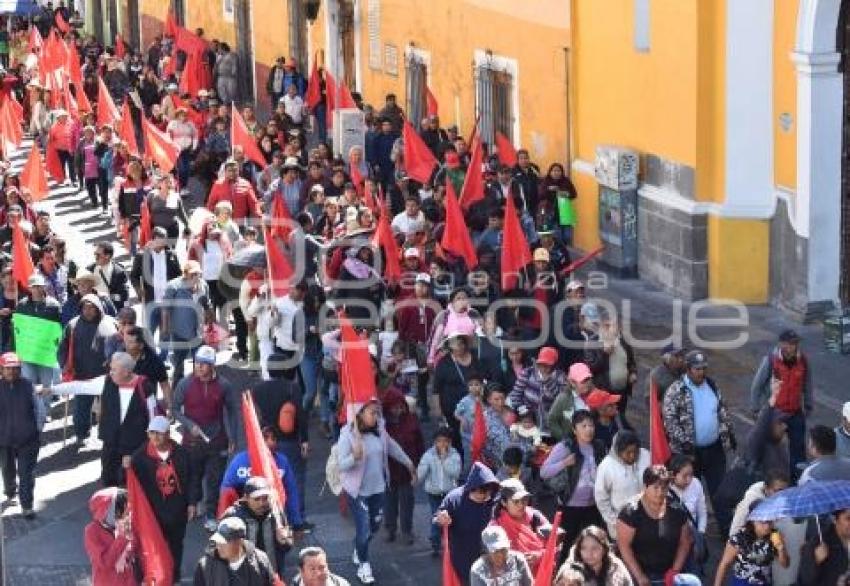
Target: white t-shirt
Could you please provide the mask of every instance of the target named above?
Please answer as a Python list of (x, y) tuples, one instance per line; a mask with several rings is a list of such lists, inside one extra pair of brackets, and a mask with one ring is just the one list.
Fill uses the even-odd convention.
[(277, 345), (280, 349), (290, 351), (296, 351), (300, 348), (293, 339), (293, 328), (295, 316), (300, 310), (302, 306), (301, 302), (296, 304), (288, 294), (276, 300), (276, 307), (278, 315), (277, 326), (274, 331), (274, 338)]
[(287, 94), (283, 97), (284, 103), (285, 113), (292, 119), (293, 123), (298, 124), (302, 123), (304, 112), (304, 102), (302, 98), (296, 94), (296, 96), (292, 97)]
[(154, 302), (160, 302), (163, 300), (167, 283), (167, 272), (166, 253), (164, 249), (158, 252), (153, 250), (151, 253), (153, 268), (152, 273), (152, 277), (154, 293)]
[(129, 408), (129, 406), (135, 391), (134, 387), (130, 386), (129, 387), (119, 386), (120, 404), (120, 421), (123, 423)]
[(202, 267), (204, 280), (210, 281), (219, 279), (224, 262), (224, 255), (219, 242), (214, 240), (207, 240), (204, 254)]

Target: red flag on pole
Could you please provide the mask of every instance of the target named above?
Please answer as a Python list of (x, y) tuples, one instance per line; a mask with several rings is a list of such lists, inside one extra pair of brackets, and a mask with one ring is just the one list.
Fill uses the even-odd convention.
[(141, 206), (140, 221), (139, 246), (142, 247), (144, 246), (153, 239), (152, 229), (153, 229), (148, 199), (146, 197), (142, 202)]
[(497, 131), (495, 137), (495, 144), (497, 148), (498, 157), (501, 164), (513, 167), (517, 164), (517, 153), (511, 141), (503, 134)]
[(145, 157), (150, 160), (154, 161), (164, 173), (169, 173), (173, 169), (180, 152), (179, 148), (171, 139), (168, 135), (158, 129), (143, 116), (142, 123), (144, 141)]
[(487, 436), (487, 428), (484, 416), (482, 404), (480, 400), (475, 400), (475, 407), (472, 434), (470, 447), (472, 462), (480, 462), (482, 450), (486, 444)]
[(339, 108), (357, 109), (357, 105), (353, 98), (349, 88), (344, 84), (340, 84), (340, 99)]
[(126, 52), (126, 46), (123, 39), (122, 35), (120, 33), (116, 33), (115, 38), (114, 45), (115, 57), (119, 59), (124, 59)]
[(231, 138), (232, 146), (241, 146), (246, 157), (262, 168), (266, 168), (267, 164), (258, 146), (256, 141), (249, 131), (245, 122), (241, 114), (234, 103), (232, 107), (231, 126)]
[(30, 28), (28, 46), (28, 52), (38, 54), (42, 48), (44, 43), (43, 39), (37, 27), (31, 25)]
[(30, 276), (34, 273), (35, 269), (30, 252), (28, 242), (20, 226), (19, 221), (13, 225), (12, 252), (12, 274), (14, 279), (22, 289), (28, 289), (28, 283)]
[(43, 167), (40, 153), (35, 141), (33, 143), (30, 154), (20, 175), (21, 187), (27, 190), (30, 194), (32, 201), (40, 201), (48, 197), (49, 191), (48, 180)]
[(60, 11), (56, 11), (55, 16), (55, 24), (56, 26), (62, 34), (67, 34), (71, 28), (69, 23), (65, 19)]
[(561, 275), (567, 275), (577, 270), (582, 266), (600, 254), (605, 250), (605, 246), (603, 245), (574, 261), (571, 263), (561, 271)]
[[(245, 433), (247, 449), (252, 476), (260, 476), (266, 479), (273, 491), (271, 501), (272, 513), (277, 516), (279, 523), (282, 519), (286, 500), (286, 493), (281, 478), (281, 473), (270, 450), (265, 443), (251, 393), (246, 391), (242, 398), (242, 416)], [(281, 527), (287, 523), (281, 523)]]
[(349, 412), (353, 405), (365, 403), (378, 397), (373, 374), (374, 370), (368, 348), (369, 341), (358, 335), (349, 319), (344, 315), (339, 315), (341, 341), (339, 375), (342, 392), (347, 408), (348, 421), (353, 421), (354, 413)]
[(427, 86), (425, 87), (426, 107), (426, 115), (430, 117), (431, 116), (439, 116), (438, 108), (439, 109), (437, 100), (430, 88)]
[(144, 578), (143, 583), (159, 586), (170, 586), (173, 582), (173, 569), (174, 561), (152, 508), (132, 468), (127, 468), (127, 493), (128, 505), (132, 514), (132, 529), (138, 544), (137, 553), (141, 562)]
[(98, 77), (97, 121), (98, 127), (105, 125), (112, 125), (120, 120), (121, 116), (112, 99), (107, 88), (104, 83), (102, 77)]
[(64, 167), (59, 157), (58, 152), (53, 141), (48, 140), (46, 151), (46, 168), (49, 175), (56, 183), (60, 183), (64, 182), (66, 177)]
[(20, 121), (15, 112), (10, 100), (4, 100), (0, 108), (0, 137), (2, 140), (2, 149), (5, 156), (10, 156), (12, 151), (20, 146), (23, 137), (22, 127)]
[(71, 43), (68, 46), (66, 61), (66, 70), (70, 81), (74, 84), (76, 91), (81, 92), (83, 80), (79, 55), (75, 44)]
[(462, 582), (458, 578), (452, 564), (449, 545), (448, 525), (442, 528), (443, 540), (442, 573), (442, 586), (462, 586)]
[(313, 110), (321, 100), (321, 78), (316, 61), (314, 60), (306, 92), (304, 98), (304, 102), (308, 109)]
[(398, 245), (393, 235), (389, 219), (389, 209), (384, 201), (377, 227), (373, 240), (375, 245), (383, 249), (385, 261), (384, 274), (384, 278), (390, 283), (398, 283), (402, 274), (400, 263)]
[(327, 127), (330, 128), (333, 126), (333, 113), (336, 109), (337, 85), (335, 78), (329, 71), (325, 70), (326, 104), (326, 119)]
[(403, 124), (404, 161), (404, 165), (407, 176), (423, 184), (427, 183), (431, 177), (434, 168), (437, 164), (437, 160), (431, 151), (409, 122), (406, 119)]
[(127, 98), (122, 106), (121, 117), (121, 121), (119, 129), (119, 138), (126, 143), (130, 154), (138, 157), (140, 154), (136, 139), (135, 128), (132, 119), (131, 111), (129, 105), (129, 98)]
[(483, 162), (483, 152), (480, 139), (477, 133), (472, 142), (471, 158), (466, 174), (460, 197), (460, 202), (464, 211), (468, 210), (475, 202), (484, 199), (484, 183), (482, 170)]
[(270, 229), (272, 236), (277, 237), (286, 242), (288, 242), (292, 227), (293, 221), (287, 205), (281, 194), (275, 193), (272, 197), (271, 214), (272, 224)]
[(445, 201), (446, 217), (441, 243), (443, 249), (463, 258), (468, 269), (473, 269), (478, 263), (477, 255), (467, 227), (459, 204), (455, 195), (454, 188), (450, 180), (447, 180)]
[[(374, 214), (378, 209), (378, 205), (372, 190), (371, 186), (365, 183), (365, 180), (361, 188), (363, 196), (363, 202)], [(353, 171), (352, 173), (352, 181), (353, 179)]]
[(510, 192), (506, 199), (504, 222), (503, 239), (501, 250), (501, 262), (502, 286), (505, 291), (513, 289), (518, 285), (518, 273), (532, 261), (532, 255), (518, 216), (513, 196)]
[(164, 34), (171, 37), (176, 37), (178, 27), (175, 15), (173, 11), (169, 9), (164, 25)]
[(273, 297), (280, 297), (287, 294), (291, 285), (290, 281), (293, 275), (293, 270), (289, 261), (286, 256), (280, 248), (270, 229), (266, 226), (265, 231), (265, 242), (267, 261), (268, 275), (268, 279), (270, 283), (270, 289), (269, 294)]
[(537, 572), (534, 578), (534, 586), (551, 586), (554, 573), (556, 569), (556, 549), (558, 538), (558, 529), (560, 526), (562, 512), (558, 511), (555, 516), (552, 525), (552, 530), (547, 540), (545, 549), (538, 566)]
[(651, 380), (649, 392), (650, 392), (650, 441), (651, 465), (665, 465), (671, 456), (671, 452), (667, 438), (659, 401), (659, 390), (656, 382)]

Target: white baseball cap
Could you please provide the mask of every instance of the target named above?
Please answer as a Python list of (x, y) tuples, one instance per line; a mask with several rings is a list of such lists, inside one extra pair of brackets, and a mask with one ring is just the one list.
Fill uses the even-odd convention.
[(216, 351), (212, 347), (208, 346), (202, 346), (196, 351), (195, 358), (196, 362), (215, 365), (216, 361)]

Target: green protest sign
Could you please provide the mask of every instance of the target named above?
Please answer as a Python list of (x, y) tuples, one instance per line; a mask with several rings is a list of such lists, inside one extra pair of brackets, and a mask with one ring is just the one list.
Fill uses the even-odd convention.
[(567, 196), (566, 192), (558, 192), (557, 203), (558, 201), (559, 223), (563, 226), (574, 226), (576, 223), (576, 211), (574, 205), (573, 200), (568, 197)]
[(21, 361), (49, 367), (57, 367), (57, 350), (62, 337), (62, 326), (57, 322), (37, 317), (14, 313), (12, 318), (15, 341), (15, 350)]

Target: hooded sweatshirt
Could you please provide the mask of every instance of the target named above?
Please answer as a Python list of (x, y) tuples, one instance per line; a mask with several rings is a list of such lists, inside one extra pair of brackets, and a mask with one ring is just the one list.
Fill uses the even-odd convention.
[[(473, 564), (479, 556), (482, 550), (481, 533), (490, 522), (497, 502), (496, 496), (499, 486), (498, 480), (491, 470), (481, 463), (476, 462), (472, 466), (464, 486), (453, 489), (444, 499), (439, 510), (446, 511), (453, 521), (449, 527), (449, 548), (452, 564), (458, 577), (465, 583)], [(469, 499), (469, 492), (484, 486), (492, 486), (493, 496), (485, 502), (480, 504)]]
[(115, 532), (115, 500), (119, 490), (116, 486), (97, 491), (88, 501), (93, 520), (84, 529), (84, 544), (92, 565), (92, 586), (131, 586), (137, 584), (132, 566), (130, 562), (134, 554), (130, 542), (121, 534)]
[(615, 437), (614, 444), (609, 453), (598, 466), (594, 488), (594, 496), (597, 508), (605, 521), (610, 535), (615, 538), (617, 518), (620, 511), (627, 502), (643, 490), (642, 478), (644, 470), (650, 465), (650, 454), (648, 450), (641, 448), (635, 463), (631, 465), (626, 465), (617, 453), (619, 437)]
[[(88, 294), (83, 297), (81, 301), (93, 304), (98, 309), (97, 316), (94, 321), (88, 321), (81, 315), (71, 320), (66, 327), (65, 334), (59, 352), (61, 365), (67, 369), (67, 361), (71, 360), (73, 379), (78, 380), (90, 379), (107, 373), (105, 350), (106, 341), (117, 332), (116, 322), (112, 317), (105, 315), (102, 303), (98, 296), (94, 294)], [(72, 346), (71, 357), (68, 349)]]
[[(417, 417), (410, 412), (409, 406), (403, 394), (395, 388), (389, 388), (382, 399), (383, 414), (386, 420), (386, 430), (390, 437), (394, 439), (414, 464), (418, 465), (424, 451), (424, 441), (422, 431)], [(389, 461), (390, 483), (394, 486), (409, 484), (411, 479), (409, 470), (394, 460)], [(397, 418), (391, 413), (395, 407), (401, 407), (401, 413)]]

